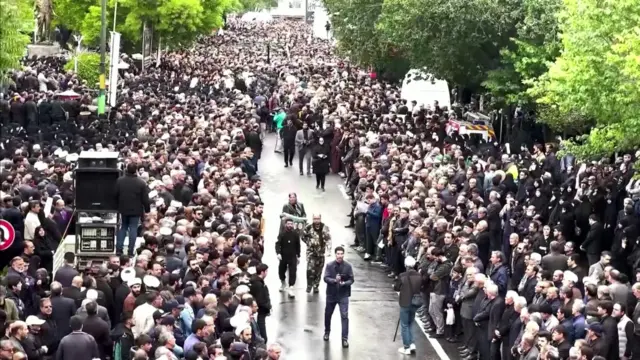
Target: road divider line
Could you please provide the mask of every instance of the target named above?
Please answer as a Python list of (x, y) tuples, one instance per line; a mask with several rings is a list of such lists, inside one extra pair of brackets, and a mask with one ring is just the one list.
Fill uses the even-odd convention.
[[(418, 316), (414, 318), (416, 324), (425, 336), (441, 360), (451, 360), (437, 339), (431, 338), (424, 328), (424, 325)], [(399, 296), (400, 292), (396, 292)]]
[(350, 200), (350, 198), (348, 194), (347, 193), (345, 186), (343, 184), (339, 184), (338, 187), (342, 195), (346, 200)]

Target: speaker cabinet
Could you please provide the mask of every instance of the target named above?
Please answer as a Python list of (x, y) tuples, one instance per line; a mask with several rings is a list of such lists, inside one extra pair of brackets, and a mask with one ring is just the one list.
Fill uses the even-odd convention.
[(105, 168), (100, 169), (86, 168), (78, 168), (75, 172), (75, 206), (78, 211), (97, 212), (115, 212), (118, 208), (118, 204), (115, 195), (115, 188), (117, 180), (121, 175), (120, 170)]
[(119, 152), (96, 152), (82, 151), (78, 158), (78, 169), (86, 169), (91, 168), (95, 169), (99, 168), (104, 169), (118, 169)]

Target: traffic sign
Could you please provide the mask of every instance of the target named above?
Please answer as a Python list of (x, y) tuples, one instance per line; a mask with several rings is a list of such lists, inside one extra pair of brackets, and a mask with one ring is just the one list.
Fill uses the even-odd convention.
[(15, 239), (15, 230), (13, 226), (8, 221), (0, 219), (0, 251), (3, 251), (9, 248), (13, 243)]

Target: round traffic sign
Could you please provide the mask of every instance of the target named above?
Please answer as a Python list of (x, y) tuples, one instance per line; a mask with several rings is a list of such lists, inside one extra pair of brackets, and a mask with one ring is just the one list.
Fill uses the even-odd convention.
[(15, 239), (15, 231), (12, 225), (8, 221), (0, 219), (0, 232), (2, 236), (0, 239), (0, 251), (8, 249), (13, 243)]

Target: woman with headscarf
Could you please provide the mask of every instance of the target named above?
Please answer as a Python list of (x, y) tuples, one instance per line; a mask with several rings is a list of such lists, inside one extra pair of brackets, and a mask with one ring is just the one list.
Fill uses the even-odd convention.
[(316, 189), (322, 189), (322, 191), (325, 191), (325, 184), (326, 176), (329, 172), (330, 168), (330, 154), (331, 154), (329, 146), (325, 141), (324, 137), (319, 137), (316, 145), (312, 148), (313, 164), (313, 171), (316, 176)]
[(53, 255), (57, 248), (57, 243), (50, 234), (49, 235), (43, 226), (40, 226), (35, 229), (33, 242), (35, 247), (35, 254), (40, 258), (41, 262), (41, 267), (45, 268), (50, 274), (52, 272), (53, 264)]

